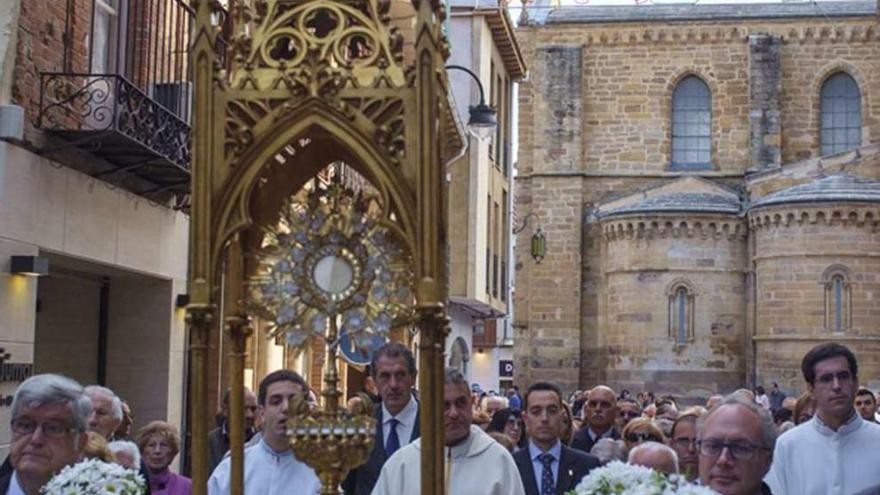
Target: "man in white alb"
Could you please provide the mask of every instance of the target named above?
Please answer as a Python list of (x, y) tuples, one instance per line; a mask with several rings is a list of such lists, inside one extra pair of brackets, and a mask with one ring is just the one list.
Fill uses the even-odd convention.
[(845, 346), (835, 343), (826, 343), (814, 347), (803, 359), (802, 370), (808, 389), (816, 403), (816, 413), (811, 420), (785, 433), (776, 443), (772, 466), (765, 479), (775, 495), (849, 495), (880, 484), (880, 425), (863, 420), (854, 407), (854, 398), (858, 387), (857, 362), (853, 353)]

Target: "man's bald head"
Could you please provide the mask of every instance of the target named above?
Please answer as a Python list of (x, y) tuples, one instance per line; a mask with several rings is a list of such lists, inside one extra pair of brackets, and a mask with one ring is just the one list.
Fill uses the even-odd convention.
[(668, 446), (657, 442), (645, 442), (638, 445), (631, 450), (628, 456), (628, 464), (637, 465), (648, 467), (657, 471), (668, 475), (675, 474), (679, 474), (678, 458), (676, 452)]
[(594, 433), (602, 434), (613, 427), (618, 416), (618, 412), (615, 392), (609, 387), (600, 384), (589, 391), (584, 409), (584, 418), (587, 423)]

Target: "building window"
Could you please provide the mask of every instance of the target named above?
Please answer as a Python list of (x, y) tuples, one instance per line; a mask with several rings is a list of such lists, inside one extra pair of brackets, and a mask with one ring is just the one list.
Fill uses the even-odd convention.
[(118, 0), (95, 0), (93, 7), (93, 37), (91, 47), (91, 62), (90, 73), (95, 74), (107, 74), (114, 73), (116, 69), (116, 48), (119, 42), (117, 38), (119, 26), (119, 9)]
[(859, 88), (854, 79), (846, 73), (838, 72), (827, 79), (824, 83), (821, 90), (821, 152), (823, 156), (844, 152), (859, 147), (861, 143), (861, 101)]
[(850, 329), (852, 308), (851, 307), (851, 288), (849, 272), (845, 267), (833, 266), (827, 270), (823, 276), (825, 307), (825, 328), (834, 333), (842, 333)]
[(675, 170), (683, 170), (706, 169), (711, 167), (711, 95), (708, 85), (696, 76), (688, 76), (679, 82), (673, 93), (672, 110), (672, 159), (671, 168)]
[(668, 337), (680, 345), (684, 345), (694, 340), (694, 306), (695, 298), (693, 290), (684, 283), (677, 283), (672, 286), (668, 292)]

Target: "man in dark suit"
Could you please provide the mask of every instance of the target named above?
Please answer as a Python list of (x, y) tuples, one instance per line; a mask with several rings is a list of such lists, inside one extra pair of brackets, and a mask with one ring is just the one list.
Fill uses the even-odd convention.
[(560, 440), (563, 423), (563, 409), (561, 392), (557, 386), (546, 382), (538, 382), (529, 387), (525, 395), (523, 416), (529, 439), (527, 447), (513, 454), (527, 495), (561, 495), (575, 488), (582, 478), (591, 470), (600, 465), (598, 457), (564, 446)]
[(412, 392), (417, 376), (416, 363), (412, 352), (400, 343), (388, 343), (376, 351), (371, 362), (372, 377), (382, 402), (375, 409), (375, 416), (377, 423), (374, 445), (365, 464), (351, 472), (342, 485), (345, 495), (369, 495), (372, 490), (387, 459), (399, 448), (419, 438), (419, 406)]
[(615, 391), (606, 386), (600, 385), (589, 391), (583, 408), (584, 426), (574, 434), (571, 444), (572, 448), (589, 453), (596, 442), (601, 438), (620, 439), (620, 434), (616, 427), (616, 423), (619, 415)]

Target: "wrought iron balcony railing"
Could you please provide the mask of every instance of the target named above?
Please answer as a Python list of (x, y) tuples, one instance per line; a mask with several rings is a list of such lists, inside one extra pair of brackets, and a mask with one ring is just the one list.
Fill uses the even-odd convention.
[[(190, 140), (191, 72), (188, 59), (193, 11), (186, 0), (92, 0), (90, 24), (83, 26), (81, 17), (68, 15), (65, 31), (64, 71), (41, 72), (40, 105), (37, 127), (67, 141), (69, 145), (83, 148), (103, 158), (115, 167), (89, 172), (96, 177), (122, 173), (135, 176), (143, 186), (134, 191), (138, 194), (166, 192), (187, 194), (190, 186)], [(85, 27), (90, 32), (87, 37), (74, 35)], [(83, 39), (89, 40), (85, 47), (74, 44)]]
[(88, 145), (90, 150), (131, 173), (145, 177), (160, 187), (172, 190), (188, 189), (190, 158), (190, 126), (155, 97), (150, 97), (122, 76), (115, 74), (73, 74), (52, 72), (41, 74), (41, 109), (38, 125), (41, 129), (52, 132), (77, 144)]

